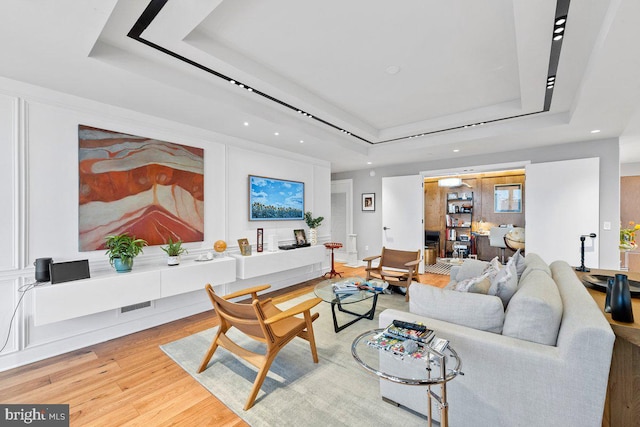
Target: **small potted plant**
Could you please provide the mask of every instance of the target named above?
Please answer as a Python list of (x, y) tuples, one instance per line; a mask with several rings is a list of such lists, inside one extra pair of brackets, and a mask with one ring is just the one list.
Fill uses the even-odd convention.
[(304, 218), (306, 223), (309, 228), (309, 233), (310, 241), (311, 245), (315, 245), (317, 242), (317, 227), (319, 227), (324, 219), (325, 218), (321, 216), (313, 219), (312, 213), (309, 211), (304, 214)]
[(167, 265), (171, 266), (180, 264), (180, 256), (184, 253), (189, 253), (186, 249), (182, 247), (182, 241), (180, 240), (173, 242), (169, 237), (167, 246), (160, 248), (168, 254)]
[(143, 247), (147, 245), (146, 241), (142, 239), (137, 239), (134, 235), (133, 237), (126, 233), (121, 234), (106, 236), (106, 245), (107, 249), (106, 253), (109, 257), (110, 264), (115, 268), (118, 273), (128, 272), (131, 271), (133, 263), (133, 259), (138, 255), (143, 252)]

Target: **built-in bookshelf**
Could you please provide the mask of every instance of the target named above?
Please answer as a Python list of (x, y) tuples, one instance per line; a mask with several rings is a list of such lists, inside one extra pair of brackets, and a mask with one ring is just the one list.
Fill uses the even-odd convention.
[(445, 216), (445, 225), (446, 255), (450, 257), (457, 255), (461, 257), (466, 257), (471, 253), (473, 210), (473, 192), (466, 192), (451, 192), (447, 193), (447, 200)]

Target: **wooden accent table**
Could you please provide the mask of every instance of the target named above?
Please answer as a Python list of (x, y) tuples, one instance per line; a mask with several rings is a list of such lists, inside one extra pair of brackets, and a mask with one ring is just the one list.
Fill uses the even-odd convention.
[(339, 249), (343, 247), (342, 243), (334, 242), (326, 242), (328, 243), (324, 243), (324, 245), (327, 249), (331, 249), (331, 268), (330, 272), (325, 273), (323, 276), (325, 276), (329, 273), (329, 278), (335, 278), (333, 277), (338, 276), (342, 277), (341, 272), (337, 272), (335, 269), (334, 256), (334, 249)]
[[(587, 286), (587, 289), (598, 305), (609, 322), (616, 336), (613, 352), (606, 400), (602, 425), (606, 427), (627, 426), (635, 426), (640, 424), (640, 392), (637, 388), (640, 381), (640, 299), (632, 297), (632, 304), (635, 323), (624, 323), (613, 320), (610, 313), (604, 313), (605, 293)], [(590, 273), (576, 272), (579, 278), (587, 274), (612, 275), (617, 273), (625, 274), (631, 279), (640, 281), (640, 273), (621, 271), (592, 269)]]

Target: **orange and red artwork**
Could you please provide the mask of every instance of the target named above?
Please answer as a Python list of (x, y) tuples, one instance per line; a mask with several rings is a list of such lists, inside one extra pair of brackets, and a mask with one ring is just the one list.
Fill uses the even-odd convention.
[(193, 242), (204, 240), (204, 153), (203, 149), (81, 125), (79, 127), (79, 251), (104, 250), (105, 236), (126, 233), (145, 240), (151, 245), (165, 244), (170, 237), (173, 241)]

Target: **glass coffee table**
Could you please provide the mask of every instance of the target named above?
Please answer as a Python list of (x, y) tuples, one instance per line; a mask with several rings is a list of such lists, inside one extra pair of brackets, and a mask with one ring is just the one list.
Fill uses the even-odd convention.
[[(317, 284), (314, 289), (315, 295), (324, 301), (331, 304), (332, 315), (334, 327), (336, 333), (364, 318), (372, 320), (374, 316), (377, 302), (378, 295), (388, 288), (388, 283), (384, 281), (376, 279), (371, 279), (368, 281), (359, 277), (349, 277), (347, 278), (334, 278), (325, 280)], [(368, 289), (362, 289), (352, 293), (336, 294), (334, 291), (334, 285), (342, 285), (352, 283), (366, 285)], [(372, 304), (370, 310), (364, 313), (357, 313), (344, 308), (345, 305), (361, 302), (367, 300), (371, 300)], [(340, 312), (347, 313), (356, 317), (352, 320), (342, 325), (338, 325), (335, 308), (337, 307)]]
[[(352, 356), (364, 369), (383, 379), (396, 383), (421, 386), (427, 386), (428, 408), (428, 425), (432, 427), (432, 399), (436, 400), (440, 413), (440, 425), (444, 427), (448, 426), (448, 406), (446, 390), (446, 383), (463, 374), (461, 370), (462, 365), (460, 357), (449, 344), (441, 353), (426, 345), (420, 344), (419, 350), (411, 354), (402, 354), (389, 349), (379, 348), (380, 337), (384, 329), (374, 329), (357, 336), (352, 345)], [(440, 385), (440, 394), (433, 391), (431, 386)], [(446, 365), (454, 365), (453, 369), (448, 369)]]

